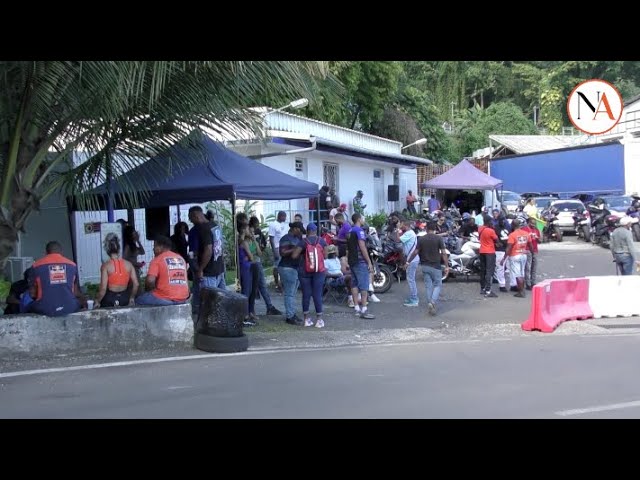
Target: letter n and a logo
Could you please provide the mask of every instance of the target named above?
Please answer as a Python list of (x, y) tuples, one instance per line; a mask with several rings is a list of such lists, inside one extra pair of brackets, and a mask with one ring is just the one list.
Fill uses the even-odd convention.
[(613, 85), (606, 81), (598, 79), (591, 79), (577, 85), (570, 94), (567, 101), (567, 110), (570, 121), (576, 128), (589, 135), (597, 135), (605, 133), (614, 128), (620, 120), (623, 112), (623, 100), (618, 90)]

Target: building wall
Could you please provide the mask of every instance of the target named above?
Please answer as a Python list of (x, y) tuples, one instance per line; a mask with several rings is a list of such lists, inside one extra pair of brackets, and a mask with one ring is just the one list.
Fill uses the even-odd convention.
[(625, 193), (629, 194), (633, 193), (640, 194), (640, 137), (632, 140), (627, 140), (624, 145), (625, 180)]

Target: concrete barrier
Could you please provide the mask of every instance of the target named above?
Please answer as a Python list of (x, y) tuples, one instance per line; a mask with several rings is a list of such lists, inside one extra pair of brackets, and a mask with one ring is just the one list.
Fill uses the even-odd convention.
[(0, 358), (41, 357), (64, 354), (80, 354), (121, 351), (151, 350), (174, 347), (192, 347), (194, 331), (190, 304), (168, 306), (103, 309), (79, 312), (65, 317), (50, 317), (29, 314), (0, 316)]
[(595, 318), (610, 317), (627, 317), (640, 315), (640, 276), (634, 275), (628, 276), (611, 276), (589, 277), (589, 303), (593, 311)]

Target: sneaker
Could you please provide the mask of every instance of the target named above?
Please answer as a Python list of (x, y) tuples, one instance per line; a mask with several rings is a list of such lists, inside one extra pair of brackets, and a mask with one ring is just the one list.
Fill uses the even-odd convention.
[(519, 292), (515, 294), (514, 293), (514, 297), (522, 298), (526, 298), (525, 297), (524, 293)]
[(419, 302), (415, 300), (407, 299), (403, 304), (404, 306), (409, 307), (415, 307), (419, 306)]
[(312, 320), (310, 318), (306, 318), (304, 321), (304, 325), (305, 327), (309, 327), (314, 325)]
[(357, 316), (360, 315), (361, 311), (361, 309), (359, 305), (355, 305), (354, 308), (355, 313)]
[(362, 313), (362, 312), (359, 314), (360, 318), (365, 319), (375, 319), (375, 316), (367, 312)]
[(296, 315), (294, 315), (294, 316), (285, 320), (288, 324), (299, 326), (303, 324), (303, 321)]
[(428, 305), (428, 313), (433, 316), (434, 315), (436, 315), (437, 311), (435, 304), (433, 302), (429, 302)]
[(254, 326), (258, 325), (258, 322), (251, 318), (252, 317), (248, 317), (244, 319), (243, 324), (245, 326)]
[(315, 327), (318, 328), (323, 328), (325, 325), (323, 320), (322, 319), (318, 319), (316, 322)]
[(499, 290), (501, 292), (507, 292), (507, 288), (505, 287), (500, 287)]
[(525, 289), (531, 291), (532, 290), (532, 286), (528, 286), (524, 287), (527, 288)]
[(380, 300), (375, 294), (371, 294), (369, 298), (370, 298), (371, 302), (375, 303), (379, 303), (380, 301)]
[(282, 315), (282, 312), (275, 307), (274, 306), (270, 306), (267, 310), (266, 315)]
[(353, 298), (351, 297), (349, 297), (348, 302), (348, 307), (350, 308), (354, 308), (355, 306), (354, 301), (353, 303)]
[(516, 286), (512, 286), (510, 290), (513, 292), (519, 292), (518, 287)]
[(485, 294), (485, 298), (497, 298), (497, 296), (494, 292), (490, 291), (492, 292), (488, 292)]

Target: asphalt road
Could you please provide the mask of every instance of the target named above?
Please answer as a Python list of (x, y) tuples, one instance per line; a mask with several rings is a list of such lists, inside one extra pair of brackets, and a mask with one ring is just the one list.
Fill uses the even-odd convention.
[(640, 335), (609, 336), (550, 335), (513, 338), (496, 341), (460, 341), (394, 345), (375, 345), (314, 350), (249, 352), (230, 356), (212, 356), (98, 368), (90, 367), (54, 372), (0, 374), (0, 417), (5, 418), (633, 418), (640, 417), (640, 384), (637, 380), (637, 366), (640, 362)]

